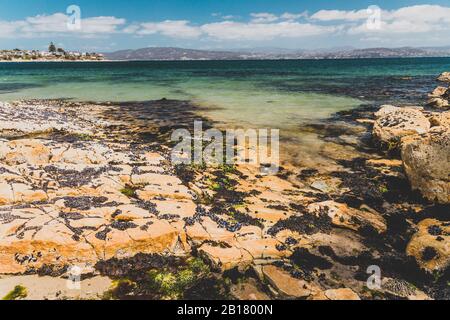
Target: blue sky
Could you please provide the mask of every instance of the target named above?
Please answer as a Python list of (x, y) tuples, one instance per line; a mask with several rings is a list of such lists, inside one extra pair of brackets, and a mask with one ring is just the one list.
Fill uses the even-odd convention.
[[(450, 46), (450, 0), (428, 1), (401, 0), (355, 1), (336, 0), (332, 1), (278, 0), (120, 0), (99, 1), (77, 0), (24, 0), (18, 1), (0, 0), (0, 48), (18, 47), (43, 49), (50, 40), (66, 48), (76, 50), (105, 51), (153, 46), (175, 46), (205, 49), (227, 49), (261, 47), (279, 47), (295, 49), (310, 49), (349, 46), (360, 47), (391, 46)], [(68, 17), (66, 10), (69, 5), (77, 5), (81, 10), (81, 29), (67, 30)], [(381, 11), (367, 11), (368, 6), (377, 5)]]

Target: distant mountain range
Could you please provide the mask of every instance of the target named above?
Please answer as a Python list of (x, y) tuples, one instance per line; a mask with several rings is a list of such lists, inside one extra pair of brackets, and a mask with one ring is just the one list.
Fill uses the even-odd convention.
[(418, 57), (450, 57), (450, 47), (432, 47), (414, 48), (410, 47), (394, 48), (374, 48), (364, 49), (344, 48), (328, 49), (306, 50), (296, 50), (276, 48), (236, 49), (224, 51), (199, 50), (170, 47), (150, 47), (134, 50), (123, 50), (104, 54), (106, 59), (111, 60), (126, 60), (139, 61), (152, 60), (161, 61), (166, 60), (170, 61), (185, 60), (234, 60), (293, 59), (339, 59), (362, 58), (395, 58)]

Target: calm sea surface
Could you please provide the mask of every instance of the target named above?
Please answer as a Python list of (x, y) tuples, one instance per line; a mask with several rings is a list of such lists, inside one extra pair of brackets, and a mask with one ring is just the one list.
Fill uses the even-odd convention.
[(423, 104), (427, 93), (438, 84), (435, 79), (441, 72), (450, 70), (450, 58), (421, 58), (415, 59), (310, 60), (262, 61), (203, 61), (157, 62), (45, 63), (0, 63), (0, 101), (34, 98), (44, 99), (53, 98), (67, 98), (84, 101), (136, 101), (157, 100), (162, 98), (188, 100), (202, 107), (203, 113), (218, 122), (243, 126), (279, 128), (286, 132), (296, 132), (301, 124), (326, 118), (338, 111), (347, 110), (366, 104)]

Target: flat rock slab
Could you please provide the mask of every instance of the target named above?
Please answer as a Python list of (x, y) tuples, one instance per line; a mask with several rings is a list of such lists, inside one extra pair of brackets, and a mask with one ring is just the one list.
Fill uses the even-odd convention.
[[(160, 154), (143, 149), (133, 148), (129, 144), (90, 139), (71, 142), (47, 138), (35, 139), (17, 138), (13, 140), (0, 139), (0, 274), (19, 274), (27, 272), (36, 272), (44, 268), (59, 269), (74, 265), (94, 266), (97, 262), (114, 258), (129, 258), (139, 253), (183, 255), (188, 248), (184, 229), (179, 223), (184, 217), (191, 217), (195, 214), (196, 206), (192, 200), (192, 195), (179, 179), (168, 171)], [(10, 125), (24, 133), (52, 130), (64, 130), (73, 134), (89, 128), (99, 128), (97, 122), (89, 122), (87, 114), (82, 118), (43, 106), (1, 104), (0, 109), (6, 112), (0, 115), (0, 133), (11, 129), (2, 127), (1, 119), (8, 119)], [(63, 128), (56, 126), (54, 122), (62, 122)]]
[(61, 278), (56, 278), (47, 276), (41, 277), (34, 275), (28, 276), (0, 277), (0, 299), (4, 297), (18, 286), (25, 288), (26, 292), (26, 296), (21, 300), (60, 300), (64, 299), (77, 300), (101, 299), (105, 293), (112, 287), (112, 280), (106, 277), (97, 276), (92, 278), (86, 279), (79, 282)]

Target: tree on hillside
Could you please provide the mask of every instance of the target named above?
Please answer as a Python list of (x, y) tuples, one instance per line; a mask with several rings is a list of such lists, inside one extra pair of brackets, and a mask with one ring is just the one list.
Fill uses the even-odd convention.
[(49, 46), (49, 52), (54, 53), (55, 53), (57, 49), (56, 48), (56, 47), (52, 41)]

